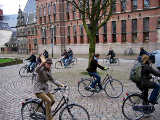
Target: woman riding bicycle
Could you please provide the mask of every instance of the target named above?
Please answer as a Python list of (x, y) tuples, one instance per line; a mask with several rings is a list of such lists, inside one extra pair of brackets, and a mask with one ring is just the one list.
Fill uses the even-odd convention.
[[(156, 76), (160, 76), (160, 72), (154, 69), (151, 65), (151, 61), (149, 56), (147, 55), (143, 55), (142, 58), (142, 68), (141, 75), (142, 77), (140, 82), (136, 83), (137, 87), (142, 91), (143, 91), (143, 98), (145, 103), (144, 104), (152, 103), (153, 105), (157, 103), (157, 98), (159, 93), (160, 87), (160, 85), (154, 82), (150, 81), (152, 78), (151, 74), (152, 74)], [(149, 89), (153, 89), (153, 91), (151, 93), (149, 100), (148, 99), (148, 93)]]
[(99, 54), (95, 54), (91, 59), (91, 61), (89, 67), (87, 68), (88, 74), (96, 78), (96, 80), (92, 82), (92, 83), (89, 88), (89, 90), (94, 91), (95, 89), (95, 85), (98, 83), (99, 88), (102, 89), (101, 80), (101, 78), (97, 72), (97, 67), (103, 70), (106, 70), (106, 68), (98, 64), (98, 60), (100, 55)]
[(54, 84), (59, 87), (63, 87), (64, 85), (59, 83), (54, 80), (51, 74), (51, 69), (52, 59), (48, 58), (47, 57), (46, 61), (41, 60), (43, 61), (42, 62), (36, 69), (37, 74), (38, 72), (38, 77), (34, 85), (34, 92), (37, 97), (41, 99), (45, 102), (46, 112), (46, 120), (53, 120), (53, 118), (51, 114), (51, 108), (55, 101), (53, 96), (50, 92), (49, 94), (48, 86), (47, 82), (50, 81)]

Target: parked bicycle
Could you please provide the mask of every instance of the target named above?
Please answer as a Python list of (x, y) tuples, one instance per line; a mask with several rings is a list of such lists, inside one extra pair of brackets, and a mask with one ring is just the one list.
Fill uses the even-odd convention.
[[(59, 120), (90, 120), (90, 117), (88, 112), (83, 106), (73, 103), (71, 104), (70, 105), (68, 96), (66, 94), (66, 90), (69, 90), (66, 87), (62, 88), (58, 88), (54, 89), (54, 90), (53, 94), (57, 92), (61, 93), (62, 96), (59, 102), (55, 108), (53, 112), (52, 110), (52, 116), (55, 116), (60, 110), (59, 116)], [(36, 99), (28, 98), (30, 99), (26, 99), (24, 103), (22, 103), (21, 113), (22, 119), (23, 120), (27, 120), (31, 119), (38, 120), (46, 120), (45, 117), (46, 109), (45, 111), (44, 102), (40, 99)]]
[(120, 62), (119, 58), (115, 58), (117, 57), (113, 58), (113, 62), (112, 63), (110, 62), (110, 58), (109, 57), (105, 57), (104, 59), (103, 57), (103, 63), (105, 64), (112, 65), (110, 64), (117, 65), (121, 64), (120, 63)]
[[(55, 67), (56, 69), (60, 69), (64, 68), (64, 64), (62, 56), (56, 63), (55, 61)], [(67, 66), (75, 64), (77, 64), (77, 58), (75, 57), (73, 57), (72, 60), (67, 63), (68, 65)]]
[[(145, 117), (143, 116), (146, 114), (148, 114), (153, 113), (155, 110), (154, 105), (150, 104), (146, 105), (143, 98), (143, 92), (141, 93), (135, 93), (128, 95), (128, 93), (126, 99), (124, 99), (122, 107), (122, 112), (125, 118), (129, 120), (139, 120)], [(160, 94), (159, 93), (158, 99), (160, 98)], [(160, 81), (158, 81), (159, 83), (160, 85)]]
[(31, 76), (35, 69), (35, 68), (37, 65), (35, 63), (35, 66), (31, 71), (27, 68), (29, 68), (28, 65), (29, 65), (28, 61), (24, 60), (25, 65), (23, 66), (19, 69), (19, 73), (20, 77), (27, 77)]
[(109, 73), (109, 67), (106, 71), (106, 75), (104, 79), (101, 81), (102, 89), (99, 89), (98, 84), (96, 84), (95, 91), (90, 91), (88, 88), (91, 84), (96, 78), (92, 76), (89, 78), (81, 78), (81, 79), (78, 83), (78, 91), (81, 96), (85, 97), (89, 97), (96, 93), (98, 93), (102, 91), (103, 90), (105, 91), (106, 95), (112, 98), (117, 98), (122, 94), (123, 90), (123, 85), (120, 81), (113, 78), (112, 77)]

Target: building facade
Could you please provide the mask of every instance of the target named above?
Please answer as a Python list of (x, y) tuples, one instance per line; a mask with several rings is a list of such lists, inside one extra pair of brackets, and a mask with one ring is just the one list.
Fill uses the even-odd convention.
[[(113, 15), (109, 21), (97, 32), (96, 43), (96, 51), (103, 54), (107, 51), (110, 46), (118, 53), (122, 54), (126, 52), (131, 48), (135, 53), (139, 53), (139, 47), (143, 45), (146, 49), (151, 50), (157, 49), (160, 47), (159, 42), (157, 38), (157, 31), (158, 21), (160, 18), (160, 0), (113, 0), (116, 1), (112, 6)], [(37, 36), (38, 48), (38, 53), (42, 52), (43, 49), (47, 49), (50, 53), (59, 54), (65, 49), (69, 48), (69, 47), (73, 49), (74, 53), (79, 54), (88, 54), (88, 40), (87, 35), (83, 27), (81, 16), (79, 12), (75, 7), (63, 0), (36, 0), (36, 16)]]
[(31, 54), (29, 53), (33, 52), (37, 54), (38, 54), (38, 50), (37, 37), (37, 32), (36, 15), (36, 1), (34, 0), (28, 0), (26, 5), (24, 9), (24, 10), (23, 12), (20, 8), (19, 10), (17, 20), (17, 24), (16, 28), (17, 32), (18, 46), (18, 53), (21, 54)]

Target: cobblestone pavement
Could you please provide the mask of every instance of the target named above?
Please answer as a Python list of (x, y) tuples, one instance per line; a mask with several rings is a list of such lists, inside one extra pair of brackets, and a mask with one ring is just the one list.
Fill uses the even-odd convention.
[[(77, 65), (73, 65), (72, 68), (60, 69), (53, 69), (53, 74), (55, 78), (59, 81), (71, 87), (70, 94), (71, 102), (77, 103), (83, 106), (88, 110), (91, 117), (91, 120), (124, 120), (124, 118), (121, 112), (121, 108), (123, 100), (123, 96), (124, 97), (126, 92), (133, 92), (137, 91), (134, 84), (127, 80), (131, 64), (132, 65), (133, 61), (124, 60), (120, 60), (120, 66), (112, 66), (113, 70), (112, 75), (117, 79), (121, 80), (124, 85), (124, 92), (122, 96), (120, 98), (116, 99), (112, 99), (106, 96), (104, 92), (102, 92), (93, 96), (89, 98), (85, 98), (80, 96), (77, 91), (77, 83), (80, 79), (81, 77), (85, 77), (84, 75), (80, 74), (81, 72), (85, 71), (88, 61), (85, 59), (79, 59)], [(33, 86), (31, 81), (30, 78), (20, 78), (18, 74), (18, 71), (23, 64), (19, 65), (15, 65), (7, 67), (1, 67), (0, 70), (0, 120), (21, 120), (20, 110), (21, 108), (21, 104), (24, 100), (25, 99), (31, 97), (35, 97), (32, 92), (32, 90)], [(144, 120), (159, 120), (160, 116), (159, 111), (160, 106), (156, 106), (156, 111), (148, 118), (144, 118)], [(57, 115), (54, 119), (58, 120)]]

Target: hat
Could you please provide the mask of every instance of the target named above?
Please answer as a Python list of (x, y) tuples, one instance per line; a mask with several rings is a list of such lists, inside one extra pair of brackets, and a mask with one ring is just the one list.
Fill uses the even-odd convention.
[(149, 56), (147, 55), (143, 55), (142, 58), (142, 63), (144, 64), (149, 60)]
[(47, 58), (46, 61), (46, 63), (51, 64), (53, 63), (52, 60), (53, 59)]

